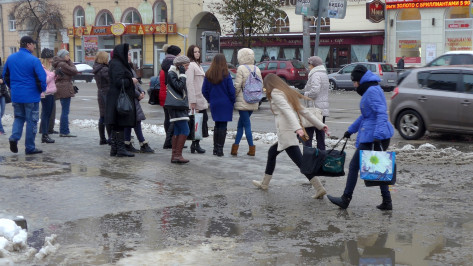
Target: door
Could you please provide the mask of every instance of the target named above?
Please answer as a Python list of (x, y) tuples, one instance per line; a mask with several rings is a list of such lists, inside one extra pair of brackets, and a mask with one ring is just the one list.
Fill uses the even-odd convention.
[(165, 54), (161, 47), (161, 45), (156, 45), (155, 43), (154, 62), (154, 76), (157, 76), (159, 73), (161, 69), (161, 64), (165, 57)]
[(140, 69), (142, 65), (141, 64), (142, 60), (141, 59), (141, 49), (132, 49), (130, 50), (131, 56), (131, 61), (136, 68), (139, 69)]

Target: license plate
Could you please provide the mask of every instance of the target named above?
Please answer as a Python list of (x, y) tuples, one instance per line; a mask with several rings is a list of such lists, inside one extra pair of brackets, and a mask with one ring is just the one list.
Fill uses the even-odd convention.
[(299, 73), (300, 76), (305, 76), (307, 74), (305, 73)]
[(389, 83), (394, 83), (396, 81), (394, 80), (388, 80)]

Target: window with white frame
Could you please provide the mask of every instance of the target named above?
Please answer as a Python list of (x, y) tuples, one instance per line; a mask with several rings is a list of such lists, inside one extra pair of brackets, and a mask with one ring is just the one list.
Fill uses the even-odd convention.
[(279, 11), (275, 16), (275, 20), (274, 24), (270, 27), (270, 32), (274, 33), (289, 32), (289, 19), (287, 15), (284, 11)]
[(129, 10), (124, 16), (123, 23), (128, 24), (140, 24), (141, 22), (141, 18), (138, 12), (134, 10)]
[(81, 8), (77, 8), (74, 15), (74, 26), (77, 27), (81, 27), (85, 26), (85, 13), (83, 9), (83, 8), (79, 7)]
[(155, 5), (154, 10), (154, 19), (155, 23), (167, 22), (167, 10), (166, 3), (164, 2), (159, 2)]
[(445, 21), (445, 51), (467, 50), (471, 50), (472, 45), (473, 27), (473, 19), (469, 17), (469, 7), (468, 6), (464, 7), (453, 7), (449, 8), (446, 12)]
[(13, 14), (11, 14), (8, 16), (9, 24), (9, 31), (16, 31), (16, 22), (15, 18)]
[[(320, 23), (320, 31), (323, 32), (329, 32), (330, 30), (330, 18), (326, 18), (322, 17)], [(312, 32), (316, 32), (317, 22), (317, 17), (313, 16), (310, 18), (310, 22), (309, 31)]]
[(112, 16), (109, 12), (104, 12), (100, 14), (97, 21), (97, 26), (108, 26), (114, 24), (114, 20)]

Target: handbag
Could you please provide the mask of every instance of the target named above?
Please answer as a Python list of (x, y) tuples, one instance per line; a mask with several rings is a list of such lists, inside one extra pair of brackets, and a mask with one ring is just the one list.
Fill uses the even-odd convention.
[(203, 139), (202, 132), (202, 128), (203, 114), (201, 113), (189, 113), (189, 121), (188, 121), (190, 132), (188, 136), (187, 135), (187, 140), (201, 140)]
[[(314, 114), (322, 123), (323, 121), (323, 116), (322, 111), (321, 109), (316, 107), (315, 105), (315, 101), (306, 101), (306, 109), (308, 109), (310, 113)], [(304, 127), (314, 127), (308, 120), (302, 117), (301, 122)]]
[(185, 90), (183, 91), (182, 96), (176, 92), (172, 86), (168, 85), (167, 88), (166, 94), (165, 107), (170, 107), (180, 109), (188, 109), (188, 104), (187, 95)]
[(117, 104), (116, 109), (118, 113), (123, 115), (132, 112), (133, 108), (132, 104), (128, 96), (125, 91), (123, 79), (122, 81), (122, 86), (117, 100)]
[(4, 92), (3, 96), (5, 99), (5, 103), (11, 103), (11, 95), (9, 90), (3, 83), (3, 86), (5, 86), (5, 94)]
[(326, 153), (321, 153), (319, 149), (318, 149), (314, 147), (305, 146), (304, 144), (303, 148), (303, 152), (300, 170), (302, 174), (307, 175), (317, 175), (324, 162)]
[(381, 146), (381, 151), (374, 151), (374, 143), (372, 150), (360, 150), (360, 178), (366, 181), (375, 182), (377, 183), (369, 183), (369, 186), (391, 185), (395, 183), (395, 174), (396, 170), (395, 159), (395, 152), (383, 151)]
[(343, 138), (335, 144), (331, 150), (319, 150), (323, 157), (323, 162), (322, 166), (319, 171), (316, 175), (321, 176), (345, 176), (344, 167), (346, 157), (346, 153), (344, 150), (346, 146), (348, 139), (346, 139), (344, 144), (342, 150), (334, 150), (339, 144)]
[(74, 85), (73, 87), (74, 93), (75, 94), (77, 94), (79, 92), (79, 88), (78, 87)]

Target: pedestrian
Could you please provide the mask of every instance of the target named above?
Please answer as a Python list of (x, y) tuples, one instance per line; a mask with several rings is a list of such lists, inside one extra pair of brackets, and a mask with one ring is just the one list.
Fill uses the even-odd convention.
[[(105, 125), (110, 125), (112, 133), (111, 136), (111, 145), (110, 156), (125, 157), (134, 157), (134, 154), (126, 150), (124, 140), (124, 129), (127, 127), (134, 127), (136, 124), (136, 111), (134, 98), (135, 96), (135, 84), (139, 82), (134, 76), (128, 61), (129, 45), (127, 42), (114, 47), (113, 56), (109, 63), (109, 71), (110, 87), (106, 97), (105, 114)], [(124, 90), (125, 94), (132, 106), (132, 110), (127, 113), (119, 113), (117, 110), (117, 102), (122, 89)]]
[[(111, 136), (111, 129), (109, 125), (105, 126), (104, 122), (106, 97), (110, 87), (109, 70), (108, 61), (109, 63), (109, 55), (106, 51), (101, 51), (97, 53), (93, 67), (93, 72), (97, 87), (97, 97), (99, 109), (99, 118), (98, 127), (100, 140), (98, 145), (104, 145), (109, 143)], [(104, 135), (106, 130), (108, 138)]]
[[(166, 55), (161, 65), (164, 75), (160, 75), (160, 78), (164, 76), (164, 89), (168, 83), (168, 73), (169, 69), (173, 64), (173, 60), (181, 53), (181, 49), (178, 46), (172, 45), (165, 47), (163, 45), (163, 50), (165, 51)], [(171, 139), (174, 131), (173, 126), (170, 121), (169, 113), (167, 109), (162, 105), (164, 108), (164, 113), (165, 117), (164, 124), (164, 128), (166, 135), (165, 141), (163, 145), (163, 149), (172, 149), (172, 144)], [(164, 102), (166, 95), (166, 90), (161, 89), (160, 92), (160, 99), (162, 98)], [(161, 97), (163, 95), (165, 97)], [(163, 88), (163, 86), (160, 87)]]
[(260, 68), (254, 66), (255, 59), (254, 58), (254, 50), (247, 48), (243, 48), (238, 51), (237, 59), (240, 65), (237, 70), (235, 81), (236, 99), (234, 107), (239, 113), (239, 118), (237, 126), (237, 132), (235, 137), (235, 141), (231, 149), (231, 155), (237, 156), (240, 142), (244, 131), (249, 147), (248, 156), (255, 156), (255, 146), (253, 142), (250, 117), (254, 111), (258, 110), (259, 103), (247, 103), (244, 98), (243, 92), (247, 79), (254, 70), (261, 81), (262, 79)]
[(78, 72), (74, 64), (70, 59), (70, 56), (68, 51), (62, 48), (53, 59), (52, 65), (55, 69), (57, 77), (56, 82), (57, 91), (55, 97), (60, 100), (61, 106), (61, 111), (59, 137), (78, 137), (70, 133), (69, 124), (69, 115), (71, 102), (71, 98), (75, 96), (75, 93), (72, 82), (72, 77), (78, 74)]
[[(328, 196), (328, 199), (334, 204), (343, 209), (348, 208), (356, 185), (360, 168), (360, 150), (370, 150), (374, 148), (374, 150), (386, 150), (394, 133), (394, 129), (388, 119), (386, 98), (383, 89), (379, 86), (380, 78), (375, 74), (368, 70), (365, 66), (357, 65), (353, 70), (351, 74), (351, 78), (358, 94), (361, 96), (360, 105), (361, 114), (356, 121), (351, 124), (343, 137), (348, 138), (353, 134), (358, 132), (356, 143), (356, 150), (350, 162), (345, 189), (343, 195), (339, 197)], [(380, 188), (383, 201), (377, 208), (381, 210), (392, 210), (392, 201), (388, 185), (382, 185)]]
[[(287, 154), (300, 169), (302, 160), (302, 154), (300, 150), (298, 136), (302, 137), (304, 133), (303, 129), (299, 121), (299, 116), (302, 116), (318, 129), (323, 131), (328, 135), (328, 127), (324, 124), (312, 113), (306, 108), (301, 105), (300, 99), (305, 99), (306, 97), (292, 89), (279, 77), (275, 74), (271, 73), (264, 78), (264, 88), (266, 88), (266, 94), (270, 104), (270, 108), (275, 117), (278, 141), (269, 148), (265, 174), (262, 181), (253, 180), (253, 184), (257, 187), (266, 190), (272, 177), (276, 164), (276, 158), (282, 151), (286, 151)], [(317, 192), (312, 198), (321, 199), (327, 193), (317, 176), (305, 175)]]
[(213, 151), (213, 155), (224, 156), (223, 149), (227, 132), (227, 125), (228, 121), (232, 121), (233, 110), (235, 102), (235, 88), (230, 74), (228, 69), (227, 62), (223, 54), (217, 54), (213, 59), (209, 68), (205, 74), (202, 91), (204, 96), (209, 103), (212, 117), (215, 123), (213, 140), (214, 146)]
[(32, 54), (36, 47), (36, 42), (29, 36), (23, 36), (20, 41), (20, 50), (9, 56), (4, 66), (2, 76), (6, 84), (11, 90), (12, 105), (14, 110), (14, 120), (12, 128), (12, 134), (9, 139), (10, 149), (14, 154), (18, 152), (17, 142), (21, 139), (23, 128), (26, 121), (25, 140), (25, 154), (33, 154), (42, 153), (42, 150), (36, 148), (35, 143), (35, 138), (37, 131), (37, 124), (39, 117), (39, 105), (41, 93), (46, 91), (46, 74), (40, 60)]
[[(182, 153), (186, 139), (190, 132), (188, 123), (189, 119), (188, 114), (188, 104), (186, 82), (186, 77), (185, 73), (189, 67), (190, 59), (186, 56), (176, 56), (173, 61), (173, 65), (169, 68), (167, 80), (168, 80), (168, 97), (172, 97), (177, 100), (172, 102), (167, 99), (164, 107), (167, 108), (169, 114), (170, 122), (174, 124), (173, 128), (172, 145), (172, 152), (171, 163), (187, 163), (190, 161), (182, 157)], [(174, 95), (175, 92), (178, 95)]]
[[(195, 45), (191, 45), (187, 51), (187, 56), (191, 62), (187, 71), (186, 72), (187, 79), (186, 80), (186, 85), (188, 93), (189, 107), (192, 113), (196, 112), (203, 114), (202, 129), (202, 137), (209, 137), (208, 130), (208, 115), (207, 111), (208, 107), (208, 103), (202, 93), (202, 87), (205, 75), (205, 72), (200, 64), (201, 64), (201, 53), (200, 47)], [(205, 153), (206, 150), (200, 147), (200, 140), (193, 140), (191, 147), (191, 153), (195, 153), (196, 150), (198, 154), (199, 153)]]
[[(314, 107), (320, 109), (322, 112), (322, 121), (325, 125), (325, 118), (329, 115), (329, 102), (328, 100), (330, 84), (326, 69), (321, 58), (317, 56), (313, 56), (308, 59), (308, 67), (310, 71), (308, 77), (308, 81), (304, 89), (304, 96), (305, 96), (311, 99), (305, 101), (307, 107)], [(311, 126), (305, 128), (310, 140), (303, 142), (307, 147), (312, 147), (312, 143), (314, 132), (316, 133), (317, 148), (321, 150), (325, 150), (325, 132), (317, 129), (316, 127)]]
[[(142, 125), (141, 121), (146, 119), (145, 115), (139, 102), (145, 97), (145, 92), (141, 86), (141, 82), (137, 75), (132, 62), (131, 61), (131, 54), (128, 54), (128, 61), (133, 74), (134, 78), (138, 79), (138, 83), (135, 84), (135, 90), (134, 99), (136, 111), (136, 125), (132, 128), (133, 127), (128, 127), (124, 129), (124, 133), (125, 147), (129, 152), (140, 153), (154, 153), (154, 150), (149, 146), (148, 141), (145, 140), (142, 129)], [(131, 132), (133, 128), (134, 130), (140, 145), (140, 149), (139, 150), (134, 147), (131, 141)]]
[(404, 55), (398, 60), (397, 65), (397, 69), (404, 69), (404, 65), (405, 63), (404, 61), (405, 57)]
[(49, 136), (48, 132), (50, 119), (52, 112), (55, 100), (55, 94), (57, 90), (55, 82), (56, 78), (56, 75), (52, 67), (52, 62), (54, 55), (54, 51), (48, 48), (44, 48), (41, 53), (41, 62), (46, 74), (46, 79), (47, 87), (45, 92), (41, 94), (41, 107), (42, 105), (41, 114), (41, 120), (40, 127), (42, 134), (42, 143), (55, 143), (55, 141)]

